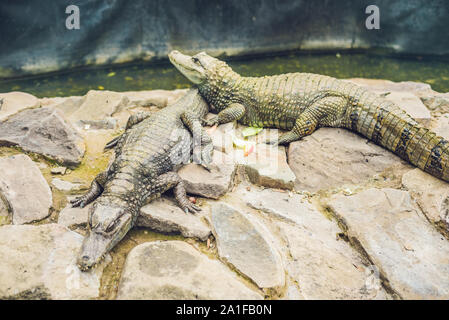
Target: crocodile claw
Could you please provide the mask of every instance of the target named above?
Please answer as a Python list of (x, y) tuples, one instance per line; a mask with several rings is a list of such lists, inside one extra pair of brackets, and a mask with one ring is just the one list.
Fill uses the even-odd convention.
[(219, 116), (215, 116), (209, 119), (201, 119), (202, 125), (204, 126), (208, 126), (213, 127), (211, 126), (217, 125), (219, 124), (218, 117)]
[(265, 142), (265, 144), (271, 145), (275, 147), (277, 147), (279, 145), (279, 141), (276, 137), (275, 139), (267, 139)]
[(84, 198), (85, 197), (78, 197), (70, 201), (71, 205), (72, 203), (72, 207), (77, 207), (84, 208), (86, 204)]
[(190, 202), (188, 202), (183, 208), (186, 213), (188, 213), (190, 212), (194, 214), (199, 212), (201, 209), (200, 207)]

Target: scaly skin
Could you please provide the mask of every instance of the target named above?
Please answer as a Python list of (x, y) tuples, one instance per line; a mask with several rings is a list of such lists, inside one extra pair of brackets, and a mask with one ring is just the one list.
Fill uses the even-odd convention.
[(188, 201), (182, 180), (176, 173), (176, 168), (189, 161), (193, 149), (195, 162), (200, 162), (207, 167), (210, 162), (213, 149), (212, 141), (201, 126), (200, 119), (208, 113), (208, 106), (196, 89), (191, 89), (186, 95), (173, 104), (153, 114), (145, 112), (138, 113), (130, 117), (124, 134), (108, 143), (107, 147), (115, 147), (115, 159), (106, 171), (98, 175), (94, 180), (89, 191), (83, 196), (72, 201), (72, 205), (82, 207), (95, 200), (89, 212), (89, 233), (84, 240), (78, 260), (78, 264), (81, 270), (87, 270), (97, 264), (104, 255), (121, 240), (135, 223), (143, 205), (156, 198), (169, 189), (174, 188), (174, 194), (179, 206), (184, 210), (194, 212), (201, 209)]
[(449, 142), (419, 124), (405, 112), (392, 102), (357, 85), (326, 76), (306, 73), (293, 73), (267, 77), (243, 77), (233, 71), (227, 64), (204, 53), (200, 53), (192, 57), (174, 51), (169, 54), (170, 60), (184, 75), (197, 85), (204, 98), (219, 111), (218, 115), (205, 123), (209, 125), (225, 123), (236, 120), (246, 125), (261, 127), (273, 127), (290, 131), (280, 136), (279, 141), (268, 141), (273, 144), (286, 144), (311, 134), (319, 127), (332, 127), (345, 128), (356, 132), (393, 152), (400, 157), (436, 177), (449, 181)]

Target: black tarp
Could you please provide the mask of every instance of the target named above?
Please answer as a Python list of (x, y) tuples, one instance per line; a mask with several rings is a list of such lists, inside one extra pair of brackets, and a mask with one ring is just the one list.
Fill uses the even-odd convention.
[[(22, 0), (6, 1), (2, 0), (0, 6), (0, 77), (10, 77), (61, 70), (88, 65), (112, 64), (142, 59), (147, 60), (164, 57), (170, 50), (175, 49), (191, 52), (205, 50), (217, 55), (222, 54), (233, 55), (303, 49), (387, 48), (399, 53), (449, 55), (449, 1), (443, 0), (341, 0), (259, 0), (109, 0), (104, 1), (88, 0)], [(365, 26), (366, 15), (365, 8), (371, 4), (377, 5), (380, 10), (381, 30), (367, 30)], [(65, 25), (66, 17), (66, 7), (73, 4), (80, 8), (80, 30), (68, 30)]]

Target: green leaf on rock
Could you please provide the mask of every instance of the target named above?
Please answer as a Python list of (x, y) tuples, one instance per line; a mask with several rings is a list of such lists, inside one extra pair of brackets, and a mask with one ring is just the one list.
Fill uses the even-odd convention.
[(242, 133), (243, 137), (253, 136), (256, 135), (264, 129), (262, 128), (252, 127), (248, 127), (243, 130), (242, 129)]

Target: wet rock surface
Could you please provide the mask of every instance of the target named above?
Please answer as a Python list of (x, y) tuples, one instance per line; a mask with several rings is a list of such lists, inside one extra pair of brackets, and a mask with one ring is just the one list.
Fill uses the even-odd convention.
[(25, 110), (11, 117), (0, 125), (0, 145), (16, 145), (26, 151), (37, 153), (69, 166), (74, 166), (80, 163), (85, 151), (84, 143), (82, 139), (75, 129), (65, 119), (60, 111), (49, 108), (37, 108), (39, 109)]
[(100, 279), (104, 265), (102, 264), (92, 272), (81, 272), (75, 264), (76, 258), (81, 246), (82, 236), (56, 224), (47, 224), (39, 226), (4, 226), (0, 227), (0, 286), (0, 299), (91, 299), (99, 296)]
[(17, 155), (13, 156), (0, 158), (0, 196), (4, 205), (11, 213), (14, 224), (23, 224), (44, 219), (50, 214), (49, 210), (52, 204), (52, 193), (47, 183), (36, 164), (27, 155)]
[(228, 299), (232, 300), (249, 299), (262, 299), (261, 295), (245, 286), (233, 273), (217, 260), (210, 259), (185, 242), (177, 241), (158, 242), (137, 245), (128, 255), (124, 268), (117, 297), (119, 299)]
[(449, 279), (447, 275), (449, 271), (448, 259), (449, 255), (449, 243), (423, 216), (418, 207), (414, 205), (408, 192), (399, 190), (386, 188), (387, 189), (370, 189), (352, 196), (337, 195), (328, 204), (338, 219), (345, 227), (347, 235), (353, 243), (361, 247), (377, 268), (380, 275), (389, 281), (383, 283), (397, 295), (406, 299), (447, 299), (449, 295)]

